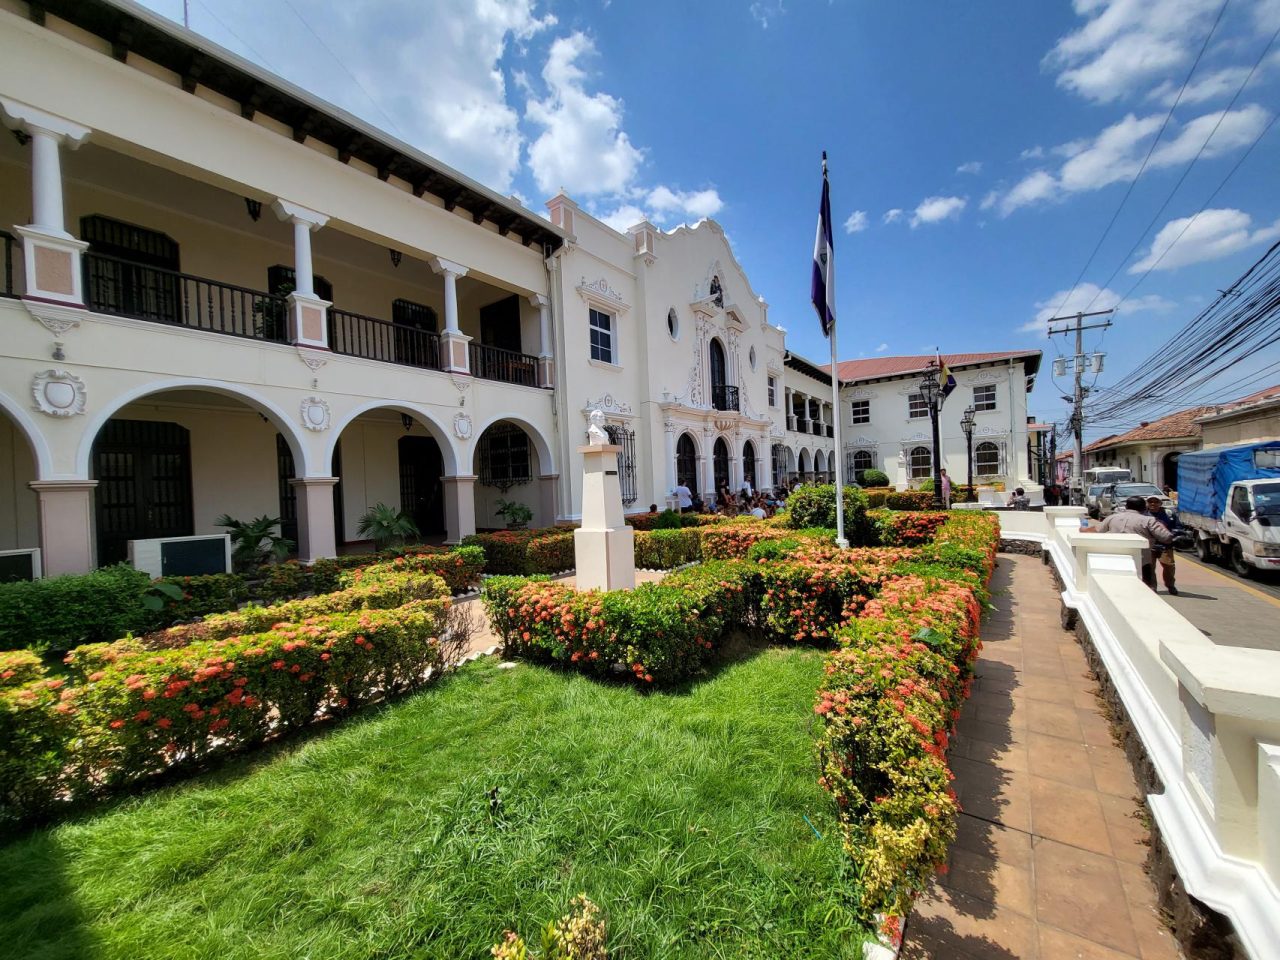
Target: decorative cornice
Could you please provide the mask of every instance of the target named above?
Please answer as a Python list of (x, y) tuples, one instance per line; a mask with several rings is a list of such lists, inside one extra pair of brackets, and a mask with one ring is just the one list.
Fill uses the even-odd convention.
[(622, 295), (612, 288), (605, 277), (601, 276), (598, 280), (588, 283), (583, 276), (576, 288), (579, 295), (587, 302), (594, 301), (603, 305), (610, 309), (615, 309), (620, 312), (624, 312), (630, 309), (630, 305), (624, 301)]
[(633, 409), (631, 405), (615, 399), (609, 392), (596, 400), (588, 400), (583, 408), (583, 414), (588, 417), (592, 410), (598, 409), (606, 413), (612, 413), (628, 417), (633, 415)]

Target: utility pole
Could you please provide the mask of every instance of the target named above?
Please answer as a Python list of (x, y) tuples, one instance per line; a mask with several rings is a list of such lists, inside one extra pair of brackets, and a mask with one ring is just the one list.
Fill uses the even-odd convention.
[[(1071, 425), (1075, 440), (1075, 452), (1072, 473), (1072, 479), (1069, 489), (1074, 497), (1079, 490), (1079, 495), (1083, 496), (1082, 478), (1083, 462), (1083, 431), (1084, 427), (1083, 404), (1085, 389), (1082, 382), (1086, 364), (1083, 346), (1083, 334), (1085, 330), (1104, 329), (1113, 325), (1110, 320), (1084, 325), (1086, 318), (1112, 315), (1114, 309), (1088, 313), (1078, 312), (1073, 316), (1055, 317), (1048, 319), (1050, 336), (1070, 333), (1073, 327), (1066, 326), (1056, 330), (1051, 327), (1054, 323), (1074, 320), (1075, 352), (1073, 359), (1074, 373), (1074, 404), (1071, 419)], [(1095, 372), (1100, 372), (1103, 354), (1094, 354)], [(1055, 364), (1055, 374), (1065, 371), (1065, 362), (1059, 359)]]

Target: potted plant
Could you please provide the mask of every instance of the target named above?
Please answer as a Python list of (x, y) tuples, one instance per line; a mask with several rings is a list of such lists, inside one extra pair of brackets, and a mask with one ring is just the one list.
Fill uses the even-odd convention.
[(532, 519), (533, 515), (531, 508), (521, 502), (498, 499), (496, 511), (497, 515), (507, 518), (507, 529), (524, 529)]
[(380, 501), (362, 515), (359, 521), (358, 535), (372, 539), (376, 549), (380, 551), (392, 545), (403, 545), (407, 537), (420, 537), (420, 532), (412, 518), (402, 510), (398, 510)]

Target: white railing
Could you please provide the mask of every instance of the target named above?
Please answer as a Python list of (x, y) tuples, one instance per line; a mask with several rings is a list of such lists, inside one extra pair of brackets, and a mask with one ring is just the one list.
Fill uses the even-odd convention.
[(1186, 891), (1231, 920), (1251, 958), (1272, 958), (1280, 941), (1280, 651), (1217, 646), (1141, 582), (1140, 573), (1142, 537), (1079, 532), (1084, 508), (1062, 507), (1043, 511), (999, 513), (1002, 537), (1042, 542), (1064, 585), (1062, 602), (1079, 616), (1165, 789), (1146, 798)]

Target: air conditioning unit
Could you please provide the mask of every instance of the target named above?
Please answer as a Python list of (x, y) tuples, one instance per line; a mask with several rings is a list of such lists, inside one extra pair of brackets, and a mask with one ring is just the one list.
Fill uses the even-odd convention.
[(210, 534), (193, 536), (136, 540), (128, 540), (128, 555), (130, 565), (154, 578), (174, 576), (191, 576), (232, 572), (230, 534)]

